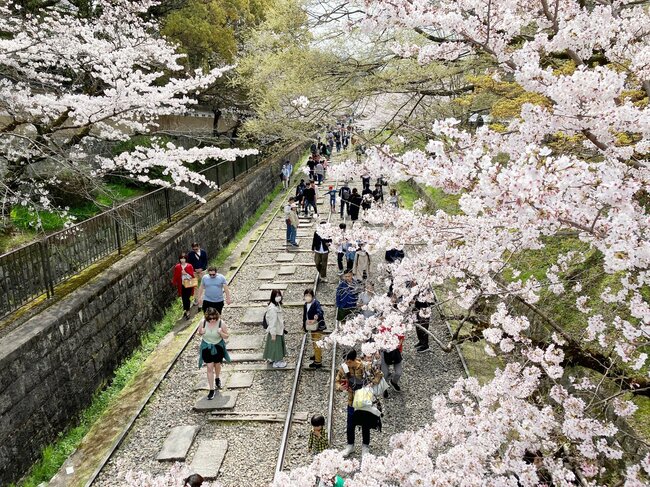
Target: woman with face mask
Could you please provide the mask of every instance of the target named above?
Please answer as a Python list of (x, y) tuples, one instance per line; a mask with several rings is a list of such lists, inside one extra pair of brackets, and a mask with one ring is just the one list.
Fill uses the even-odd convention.
[(178, 263), (174, 266), (172, 284), (177, 287), (178, 295), (182, 298), (184, 313), (183, 317), (187, 320), (190, 318), (191, 298), (194, 293), (194, 286), (189, 286), (195, 274), (193, 266), (187, 262), (187, 256), (185, 252), (182, 252), (179, 256)]
[(272, 290), (269, 303), (265, 315), (267, 326), (268, 324), (266, 342), (263, 354), (264, 359), (272, 363), (273, 368), (286, 368), (287, 362), (283, 360), (286, 355), (286, 349), (284, 333), (284, 324), (282, 302), (282, 294), (280, 290)]
[(314, 351), (314, 355), (311, 357), (312, 363), (308, 366), (314, 369), (318, 369), (322, 367), (322, 352), (321, 348), (317, 346), (317, 342), (322, 339), (322, 332), (327, 328), (324, 319), (324, 315), (321, 304), (315, 297), (313, 289), (309, 288), (304, 291), (303, 322), (303, 330), (306, 332), (311, 332), (311, 337)]

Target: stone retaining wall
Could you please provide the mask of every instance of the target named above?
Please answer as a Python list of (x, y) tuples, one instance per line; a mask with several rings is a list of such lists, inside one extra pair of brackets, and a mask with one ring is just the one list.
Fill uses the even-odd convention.
[(227, 244), (279, 181), (281, 162), (287, 158), (297, 163), (305, 146), (294, 146), (285, 156), (262, 164), (188, 215), (165, 229), (86, 284), (32, 318), (0, 340), (0, 486), (18, 480), (39, 456), (44, 445), (50, 442), (77, 417), (78, 413), (89, 404), (95, 391), (111, 377), (116, 366), (138, 346), (140, 336), (151, 323), (160, 319), (164, 310), (176, 297), (176, 290), (170, 283), (172, 269), (176, 262), (179, 251), (188, 249), (191, 241), (200, 241), (210, 257)]

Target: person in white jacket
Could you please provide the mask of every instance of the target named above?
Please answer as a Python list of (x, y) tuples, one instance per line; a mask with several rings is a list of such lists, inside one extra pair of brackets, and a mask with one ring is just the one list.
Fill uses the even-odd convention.
[(287, 362), (283, 360), (286, 355), (286, 348), (284, 332), (284, 325), (283, 310), (281, 305), (282, 301), (282, 294), (280, 290), (272, 290), (269, 303), (265, 314), (265, 318), (267, 325), (267, 333), (266, 342), (263, 354), (264, 359), (272, 363), (273, 368), (286, 368)]
[(354, 275), (354, 278), (360, 281), (365, 280), (369, 277), (370, 267), (370, 257), (364, 247), (362, 243), (359, 243), (359, 247), (357, 250), (354, 258), (352, 270)]

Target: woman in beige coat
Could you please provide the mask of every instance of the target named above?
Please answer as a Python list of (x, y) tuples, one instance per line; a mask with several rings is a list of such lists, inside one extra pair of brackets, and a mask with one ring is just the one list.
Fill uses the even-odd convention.
[(356, 253), (353, 263), (352, 271), (355, 279), (360, 280), (365, 280), (369, 277), (370, 265), (370, 257), (366, 250), (364, 249), (363, 244), (359, 244), (359, 247)]

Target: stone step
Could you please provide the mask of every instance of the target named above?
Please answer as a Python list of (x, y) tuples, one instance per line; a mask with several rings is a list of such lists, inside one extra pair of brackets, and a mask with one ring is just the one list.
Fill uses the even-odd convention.
[(263, 318), (264, 314), (268, 308), (264, 307), (248, 307), (243, 318), (240, 320), (240, 324), (255, 325), (261, 325)]
[(291, 262), (294, 260), (295, 256), (294, 254), (283, 252), (285, 253), (279, 253), (276, 258), (276, 262)]
[(271, 280), (275, 278), (277, 273), (273, 270), (269, 269), (264, 269), (262, 270), (261, 270), (257, 277), (257, 279), (262, 280)]
[(212, 480), (216, 479), (219, 473), (223, 460), (228, 449), (228, 442), (225, 440), (202, 440), (199, 444), (191, 463), (190, 467), (190, 471), (200, 475), (207, 480)]
[(283, 291), (287, 289), (288, 285), (289, 284), (283, 283), (277, 283), (274, 282), (270, 283), (266, 283), (262, 284), (259, 288), (261, 290), (281, 290)]
[[(260, 349), (263, 345), (264, 338), (265, 336), (261, 334), (251, 335), (245, 335), (241, 334), (239, 335), (231, 335), (226, 344), (229, 351), (240, 350), (251, 350)], [(260, 321), (261, 324), (261, 318)]]
[(193, 408), (197, 411), (211, 411), (219, 409), (232, 409), (235, 407), (238, 395), (238, 392), (234, 391), (227, 392), (217, 392), (212, 400), (208, 400), (206, 394), (202, 393), (195, 403)]
[(278, 269), (277, 274), (278, 276), (283, 275), (290, 275), (295, 273), (297, 269), (295, 265), (283, 265)]
[(161, 449), (156, 458), (159, 461), (184, 461), (195, 437), (200, 429), (200, 426), (178, 426), (171, 429), (163, 444)]
[[(251, 387), (253, 380), (253, 374), (242, 372), (233, 372), (231, 373), (222, 371), (220, 376), (223, 386), (227, 389), (238, 389)], [(205, 371), (197, 381), (194, 388), (196, 390), (204, 390), (208, 392), (209, 388)]]
[(256, 352), (248, 353), (237, 352), (229, 354), (232, 362), (245, 362), (262, 361), (264, 360), (263, 356), (263, 352)]
[(269, 291), (254, 291), (249, 297), (249, 301), (264, 301), (268, 302), (272, 293)]

